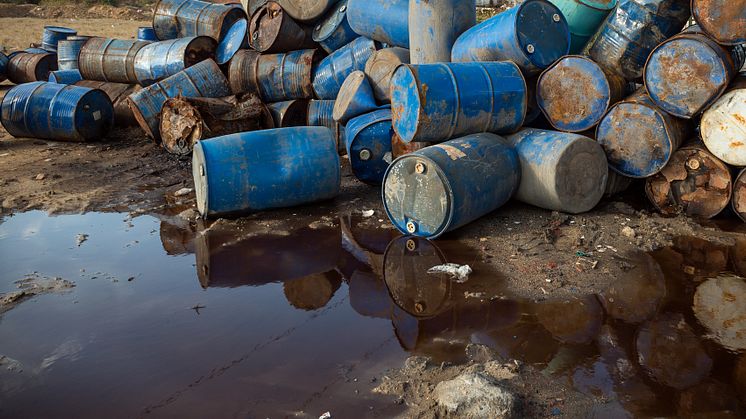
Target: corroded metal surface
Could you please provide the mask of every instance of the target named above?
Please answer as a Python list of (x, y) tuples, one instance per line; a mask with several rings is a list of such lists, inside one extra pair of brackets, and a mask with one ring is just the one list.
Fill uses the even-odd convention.
[(248, 18), (240, 4), (219, 4), (195, 0), (159, 0), (156, 4), (154, 12), (152, 25), (158, 38), (163, 41), (178, 38), (204, 35), (212, 38), (218, 42), (222, 41), (226, 33), (236, 21)]
[(314, 41), (318, 42), (321, 47), (329, 54), (352, 41), (359, 36), (351, 28), (347, 20), (347, 0), (343, 0), (334, 5), (314, 28), (312, 35)]
[(20, 52), (12, 55), (7, 65), (7, 75), (9, 80), (15, 84), (19, 84), (37, 81), (47, 81), (49, 77), (50, 72), (57, 69), (57, 58), (56, 54), (50, 53), (32, 53)]
[(260, 52), (267, 53), (285, 52), (316, 47), (316, 44), (312, 37), (312, 28), (298, 25), (290, 16), (289, 17), (278, 3), (271, 1), (261, 7), (252, 15), (248, 31), (249, 43), (252, 48)]
[(56, 52), (59, 40), (64, 40), (68, 37), (77, 35), (77, 31), (69, 28), (56, 26), (45, 26), (43, 32), (42, 41), (41, 45), (43, 49), (52, 52)]
[(369, 80), (374, 93), (375, 98), (381, 103), (390, 103), (390, 82), (394, 72), (399, 65), (409, 63), (409, 50), (404, 48), (396, 47), (391, 48), (386, 48), (375, 51), (370, 57), (366, 63), (364, 71)]
[(367, 62), (374, 52), (379, 49), (379, 44), (376, 42), (364, 37), (359, 37), (353, 41), (321, 60), (315, 68), (313, 76), (313, 89), (319, 99), (335, 99), (344, 81), (351, 72), (358, 70), (363, 70)]
[(707, 110), (703, 113), (700, 124), (700, 136), (710, 152), (728, 164), (740, 167), (746, 166), (746, 74), (734, 81), (724, 95)]
[(346, 124), (348, 120), (357, 116), (375, 110), (377, 106), (371, 87), (365, 75), (362, 71), (357, 70), (349, 75), (344, 82), (336, 98), (333, 113), (334, 120), (342, 124)]
[[(731, 201), (732, 209), (742, 221), (746, 222), (746, 169), (742, 169), (738, 174), (734, 182), (733, 191), (733, 195)], [(746, 259), (742, 260), (746, 261)]]
[(134, 71), (139, 84), (143, 86), (148, 86), (158, 81), (162, 80), (206, 59), (214, 59), (217, 45), (215, 40), (206, 36), (199, 36), (195, 37), (188, 37), (151, 43), (138, 50), (134, 62)]
[(127, 103), (128, 96), (142, 89), (139, 85), (133, 85), (117, 83), (87, 80), (82, 80), (75, 83), (76, 86), (86, 87), (103, 91), (109, 98), (113, 104), (114, 108), (114, 122), (115, 126), (137, 126), (137, 122), (132, 112)]
[(69, 70), (78, 69), (78, 60), (80, 51), (88, 38), (80, 37), (75, 37), (75, 39), (69, 39), (61, 40), (57, 43), (58, 65), (58, 70)]
[(475, 0), (442, 0), (438, 1), (424, 0), (410, 0), (409, 5), (409, 41), (410, 59), (412, 64), (418, 64), (442, 62), (449, 62), (451, 58), (451, 50), (457, 38), (468, 29), (476, 25), (476, 9)]
[(728, 45), (736, 45), (746, 43), (746, 0), (692, 0), (692, 13), (696, 21), (703, 29), (706, 33), (720, 43)]
[(134, 68), (135, 58), (139, 50), (150, 43), (149, 42), (103, 38), (91, 38), (82, 46), (79, 56), (79, 69), (84, 79), (131, 84), (139, 83)]
[(260, 54), (255, 51), (245, 50), (238, 51), (228, 65), (228, 78), (234, 94), (249, 92), (257, 92), (265, 102), (275, 102), (296, 99), (307, 99), (313, 97), (312, 76), (313, 67), (319, 57), (317, 49), (308, 49), (276, 54)]

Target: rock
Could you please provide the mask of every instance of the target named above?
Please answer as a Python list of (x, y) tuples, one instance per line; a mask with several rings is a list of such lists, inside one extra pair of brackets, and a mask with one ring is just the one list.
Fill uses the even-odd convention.
[(187, 195), (193, 192), (193, 189), (191, 188), (182, 188), (174, 192), (174, 196), (177, 197), (179, 197)]
[(39, 173), (33, 178), (38, 181), (43, 180), (46, 178), (46, 175), (42, 173)]
[(625, 237), (632, 239), (635, 238), (636, 232), (635, 234), (635, 230), (628, 226), (624, 226), (621, 231), (621, 234)]
[(199, 215), (198, 211), (193, 208), (192, 208), (185, 210), (178, 214), (177, 217), (182, 219), (185, 220), (189, 221), (197, 219)]
[(484, 363), (495, 360), (498, 356), (495, 351), (487, 346), (482, 344), (477, 344), (471, 343), (467, 345), (465, 350), (467, 358), (471, 361), (477, 363)]
[(513, 416), (515, 401), (515, 396), (500, 386), (496, 381), (481, 373), (461, 374), (452, 380), (440, 382), (434, 389), (433, 398), (439, 407), (443, 408), (447, 413), (462, 418), (508, 418)]

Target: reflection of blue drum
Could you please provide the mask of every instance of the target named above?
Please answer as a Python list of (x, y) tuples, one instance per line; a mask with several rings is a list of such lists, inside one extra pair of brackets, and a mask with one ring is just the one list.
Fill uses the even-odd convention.
[(369, 184), (380, 185), (391, 160), (392, 143), (391, 139), (394, 134), (391, 122), (391, 109), (381, 109), (350, 119), (345, 128), (345, 136), (346, 148), (353, 174), (361, 181)]

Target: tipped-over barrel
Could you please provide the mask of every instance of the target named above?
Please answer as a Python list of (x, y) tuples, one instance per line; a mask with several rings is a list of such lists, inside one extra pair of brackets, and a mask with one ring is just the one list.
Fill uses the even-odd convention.
[(367, 62), (371, 56), (379, 47), (377, 43), (365, 37), (359, 37), (353, 41), (321, 60), (314, 70), (313, 79), (313, 88), (316, 94), (319, 99), (335, 99), (344, 81), (351, 72), (358, 70), (364, 70)]
[(741, 167), (746, 166), (746, 74), (737, 79), (731, 86), (728, 91), (707, 110), (702, 115), (700, 126), (700, 134), (703, 141), (711, 153), (728, 164)]
[(476, 7), (475, 0), (442, 0), (438, 1), (424, 0), (410, 0), (409, 5), (409, 46), (412, 64), (421, 64), (451, 61), (451, 50), (457, 38), (468, 29), (476, 25)]
[(134, 62), (134, 70), (138, 83), (145, 87), (164, 79), (206, 59), (215, 59), (216, 41), (206, 35), (197, 37), (189, 37), (152, 43), (143, 47), (137, 52)]
[(360, 35), (392, 46), (409, 48), (409, 33), (408, 24), (409, 0), (349, 0), (347, 7), (347, 18), (350, 26), (354, 32)]
[(345, 128), (345, 136), (346, 148), (353, 174), (361, 181), (369, 184), (380, 185), (391, 160), (391, 140), (393, 133), (391, 122), (391, 109), (381, 109), (350, 119)]

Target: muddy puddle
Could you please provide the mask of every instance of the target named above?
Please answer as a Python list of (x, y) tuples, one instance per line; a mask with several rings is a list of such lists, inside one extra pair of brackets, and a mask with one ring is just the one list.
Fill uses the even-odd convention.
[[(625, 256), (625, 276), (598, 294), (565, 299), (524, 300), (509, 296), (503, 276), (481, 261), (480, 252), (456, 241), (429, 241), (399, 236), (391, 230), (359, 228), (359, 218), (345, 218), (291, 228), (270, 222), (191, 224), (178, 218), (97, 213), (51, 217), (39, 211), (5, 218), (0, 225), (0, 292), (6, 296), (30, 284), (68, 281), (72, 287), (44, 289), (17, 302), (0, 314), (0, 417), (49, 417), (65, 411), (78, 417), (317, 417), (328, 411), (337, 417), (389, 417), (402, 412), (405, 406), (371, 392), (387, 369), (400, 367), (409, 355), (426, 355), (438, 362), (467, 363), (467, 346), (474, 342), (489, 346), (507, 361), (516, 359), (581, 392), (600, 399), (597, 417), (711, 415), (715, 417), (743, 417), (746, 397), (746, 282), (734, 275), (746, 275), (746, 240), (731, 247), (694, 238), (679, 237), (671, 248)], [(444, 274), (427, 274), (427, 269), (447, 262), (470, 265), (474, 272), (463, 284)]]

